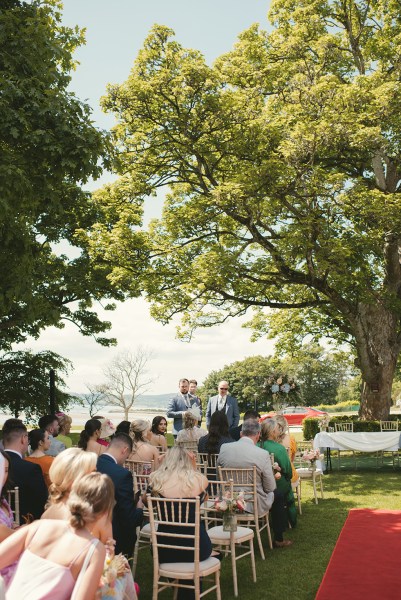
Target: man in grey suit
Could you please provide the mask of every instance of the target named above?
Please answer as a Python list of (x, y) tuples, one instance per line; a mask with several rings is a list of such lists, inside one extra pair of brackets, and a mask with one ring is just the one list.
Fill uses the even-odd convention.
[(238, 426), (240, 417), (237, 399), (228, 394), (229, 385), (227, 381), (220, 381), (218, 388), (218, 395), (209, 398), (206, 414), (206, 424), (208, 429), (209, 427), (211, 415), (218, 410), (224, 411), (227, 417), (230, 429)]
[(186, 411), (193, 406), (198, 406), (202, 415), (202, 407), (199, 398), (189, 393), (189, 380), (185, 378), (179, 380), (179, 393), (170, 400), (167, 409), (167, 418), (174, 418), (173, 429), (173, 434), (175, 439), (178, 433), (183, 427), (183, 416)]
[(259, 421), (252, 419), (248, 419), (243, 423), (240, 441), (229, 444), (223, 444), (220, 451), (217, 462), (218, 466), (229, 468), (251, 468), (256, 465), (258, 508), (260, 514), (271, 511), (274, 536), (274, 547), (279, 548), (292, 545), (292, 540), (283, 540), (283, 534), (288, 524), (285, 506), (285, 499), (283, 493), (277, 489), (269, 453), (265, 450), (256, 446), (259, 440), (261, 427)]

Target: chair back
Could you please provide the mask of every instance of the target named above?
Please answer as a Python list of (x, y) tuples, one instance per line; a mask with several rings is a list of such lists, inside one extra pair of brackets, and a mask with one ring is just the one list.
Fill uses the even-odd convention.
[(381, 419), (380, 424), (380, 430), (383, 431), (398, 431), (398, 420), (392, 421), (384, 420), (383, 422)]
[(295, 468), (302, 468), (309, 465), (309, 461), (303, 458), (305, 452), (309, 452), (309, 451), (313, 450), (313, 441), (303, 441), (301, 442), (297, 442), (297, 448), (295, 454), (293, 463)]
[(206, 452), (199, 453), (198, 454), (198, 461), (203, 462), (205, 466), (205, 474), (209, 481), (216, 480), (217, 478), (217, 461), (219, 454), (215, 453), (209, 454)]
[(154, 460), (148, 461), (134, 461), (129, 459), (125, 461), (124, 466), (126, 468), (134, 475), (134, 473), (138, 475), (149, 475), (154, 469)]
[(339, 423), (335, 423), (335, 431), (338, 432), (353, 432), (353, 422), (343, 422)]
[(134, 489), (134, 493), (137, 493), (139, 491), (141, 496), (145, 493), (147, 492), (149, 485), (149, 479), (150, 475), (148, 474), (139, 474), (134, 472), (133, 475)]
[(19, 491), (19, 487), (17, 486), (7, 491), (8, 499), (8, 503), (10, 506), (13, 516), (13, 521), (15, 526), (20, 526), (20, 506)]
[(256, 484), (257, 480), (256, 470), (256, 466), (249, 468), (225, 468), (218, 466), (219, 480), (226, 481), (232, 480), (233, 484), (233, 491), (238, 492), (243, 491), (245, 496), (246, 506), (247, 512), (253, 514), (256, 521), (258, 518), (258, 513), (257, 490)]
[[(148, 501), (149, 515), (153, 553), (154, 567), (155, 571), (159, 569), (159, 549), (164, 548), (174, 550), (187, 551), (193, 553), (194, 561), (194, 569), (195, 577), (199, 577), (199, 551), (200, 529), (200, 501), (199, 497), (192, 499), (172, 499), (157, 497), (152, 497), (149, 493), (147, 496)], [(185, 540), (187, 545), (184, 546), (177, 543), (181, 540)], [(192, 553), (191, 558), (188, 562), (192, 562)], [(167, 532), (165, 529), (167, 525)]]

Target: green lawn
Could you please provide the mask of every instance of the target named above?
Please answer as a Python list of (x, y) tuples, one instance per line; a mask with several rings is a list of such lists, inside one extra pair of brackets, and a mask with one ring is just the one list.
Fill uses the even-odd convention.
[[(314, 598), (336, 542), (349, 510), (353, 508), (384, 508), (401, 510), (401, 470), (391, 468), (390, 459), (386, 457), (384, 466), (376, 470), (375, 458), (361, 458), (358, 454), (358, 471), (344, 469), (338, 473), (336, 458), (333, 462), (334, 471), (324, 477), (324, 490), (325, 498), (316, 506), (312, 500), (311, 488), (307, 483), (303, 483), (302, 504), (303, 515), (299, 517), (296, 529), (290, 531), (285, 535), (295, 541), (291, 548), (270, 551), (266, 545), (266, 560), (262, 561), (255, 549), (257, 564), (257, 584), (252, 583), (250, 567), (247, 559), (238, 562), (239, 597), (243, 600), (283, 599), (288, 598), (292, 600), (310, 600)], [(141, 600), (149, 600), (152, 595), (152, 563), (150, 554), (146, 549), (140, 552), (136, 578), (141, 588)], [(228, 599), (233, 597), (230, 558), (222, 562), (221, 583), (222, 597)], [(169, 600), (173, 596), (169, 590), (159, 595)], [(348, 458), (341, 455), (341, 464), (350, 464)], [(210, 598), (216, 597), (210, 594)]]

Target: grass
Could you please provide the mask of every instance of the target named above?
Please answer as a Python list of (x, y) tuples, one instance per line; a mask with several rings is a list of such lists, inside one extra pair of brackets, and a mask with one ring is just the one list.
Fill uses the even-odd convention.
[[(303, 483), (302, 500), (302, 516), (299, 516), (297, 527), (287, 532), (285, 537), (293, 540), (295, 544), (291, 548), (269, 551), (265, 537), (266, 561), (261, 560), (257, 549), (255, 549), (257, 565), (257, 584), (252, 583), (250, 565), (247, 558), (238, 562), (239, 597), (243, 600), (266, 599), (272, 600), (286, 598), (293, 600), (310, 600), (314, 598), (349, 510), (353, 508), (380, 508), (401, 510), (400, 470), (392, 468), (391, 457), (386, 455), (384, 466), (376, 470), (376, 458), (358, 456), (358, 471), (351, 470), (352, 458), (341, 454), (341, 464), (345, 465), (339, 473), (336, 458), (333, 463), (334, 470), (324, 477), (324, 498), (316, 506), (312, 498), (311, 487), (307, 482)], [(141, 600), (149, 600), (152, 596), (152, 561), (150, 553), (146, 548), (139, 555), (136, 578), (141, 588)], [(221, 589), (223, 598), (233, 598), (233, 593), (230, 558), (223, 560), (221, 575)], [(159, 597), (169, 600), (173, 592), (165, 591)], [(211, 593), (209, 598), (216, 598)]]

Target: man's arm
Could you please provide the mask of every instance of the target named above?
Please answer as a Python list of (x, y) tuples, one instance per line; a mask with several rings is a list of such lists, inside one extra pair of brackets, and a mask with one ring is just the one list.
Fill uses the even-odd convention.
[(168, 406), (167, 407), (167, 417), (170, 418), (175, 418), (183, 415), (185, 411), (181, 410), (177, 410), (177, 402), (178, 402), (177, 398), (172, 398), (169, 402)]
[(240, 415), (238, 405), (236, 398), (232, 397), (233, 401), (233, 423), (231, 427), (236, 427), (239, 425)]
[(134, 503), (133, 482), (132, 474), (128, 470), (117, 486), (115, 486), (115, 492), (119, 507), (120, 513), (123, 514), (127, 524), (127, 528), (136, 527), (142, 523), (143, 515), (143, 510), (135, 507)]
[(211, 416), (211, 404), (212, 400), (213, 399), (209, 398), (207, 406), (206, 415), (206, 425), (208, 429), (209, 427)]

